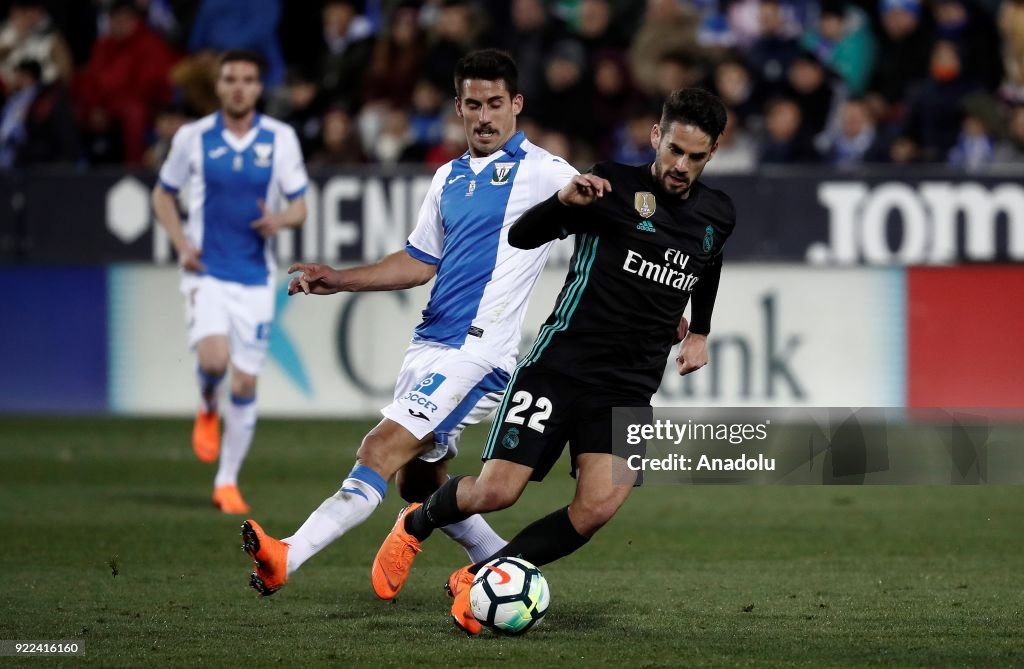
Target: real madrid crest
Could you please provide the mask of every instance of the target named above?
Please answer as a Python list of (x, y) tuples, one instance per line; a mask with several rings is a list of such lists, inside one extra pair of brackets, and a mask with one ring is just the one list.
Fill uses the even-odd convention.
[(656, 203), (654, 194), (650, 192), (635, 192), (634, 197), (634, 209), (644, 218), (650, 218), (656, 212)]

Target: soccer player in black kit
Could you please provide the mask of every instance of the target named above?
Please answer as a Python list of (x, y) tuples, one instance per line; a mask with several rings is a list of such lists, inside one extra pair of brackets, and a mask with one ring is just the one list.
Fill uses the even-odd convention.
[[(576, 551), (617, 512), (630, 493), (637, 477), (613, 451), (612, 407), (648, 407), (661, 381), (670, 348), (682, 337), (676, 370), (685, 375), (707, 364), (707, 337), (721, 272), (723, 247), (735, 224), (735, 209), (728, 196), (697, 181), (726, 125), (726, 109), (716, 97), (700, 89), (683, 89), (670, 95), (650, 136), (657, 155), (653, 164), (636, 167), (613, 163), (598, 163), (589, 174), (579, 175), (552, 197), (527, 211), (508, 232), (511, 245), (529, 249), (570, 234), (577, 236), (571, 268), (557, 302), (528, 355), (519, 364), (498, 410), (483, 454), (484, 464), (479, 477), (453, 477), (423, 503), (406, 507), (376, 557), (377, 567), (387, 569), (395, 582), (403, 582), (422, 543), (433, 530), (470, 516), (506, 508), (517, 500), (530, 480), (542, 480), (569, 442), (577, 488), (571, 503), (525, 528), (494, 556), (456, 571), (448, 581), (454, 622), (474, 635), (482, 628), (471, 612), (468, 593), (476, 570), (496, 556), (517, 556), (541, 566)], [(688, 301), (692, 301), (688, 332), (683, 314)]]

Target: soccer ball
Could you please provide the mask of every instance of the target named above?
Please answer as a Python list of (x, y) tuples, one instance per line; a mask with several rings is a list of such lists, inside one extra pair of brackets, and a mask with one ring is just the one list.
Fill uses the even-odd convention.
[(471, 585), (470, 598), (473, 614), (480, 623), (497, 631), (512, 635), (524, 633), (540, 622), (547, 611), (550, 597), (547, 581), (539, 569), (532, 564), (519, 558), (503, 557), (491, 561), (481, 568)]

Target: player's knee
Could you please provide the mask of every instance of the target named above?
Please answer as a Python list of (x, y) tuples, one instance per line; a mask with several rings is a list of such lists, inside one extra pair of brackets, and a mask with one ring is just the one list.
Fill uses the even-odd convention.
[(239, 397), (248, 398), (255, 396), (257, 387), (257, 377), (247, 374), (243, 374), (235, 372), (232, 377), (231, 384), (231, 393)]
[(356, 454), (356, 458), (360, 463), (376, 469), (382, 464), (382, 459), (386, 447), (385, 440), (373, 432), (370, 432), (364, 437)]

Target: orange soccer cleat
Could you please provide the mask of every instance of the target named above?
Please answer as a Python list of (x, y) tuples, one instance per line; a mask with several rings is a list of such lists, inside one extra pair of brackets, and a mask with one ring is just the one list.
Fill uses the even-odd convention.
[(481, 632), (482, 626), (473, 613), (470, 598), (470, 590), (476, 575), (469, 571), (470, 566), (466, 566), (453, 573), (445, 585), (446, 592), (454, 599), (451, 609), (452, 622), (459, 628), (469, 634), (476, 635)]
[(241, 495), (239, 488), (235, 485), (228, 484), (215, 487), (212, 497), (213, 505), (226, 514), (249, 514), (250, 508)]
[(289, 545), (266, 534), (255, 520), (245, 520), (241, 527), (242, 549), (255, 561), (256, 569), (250, 574), (250, 585), (264, 597), (272, 595), (287, 582), (287, 558)]
[(219, 415), (217, 411), (206, 412), (201, 409), (196, 414), (192, 437), (192, 444), (195, 455), (202, 463), (213, 463), (218, 459), (220, 444), (220, 432)]
[(406, 531), (404, 523), (406, 515), (422, 505), (418, 503), (413, 503), (401, 510), (391, 531), (379, 549), (372, 566), (371, 579), (374, 590), (378, 597), (385, 600), (392, 600), (401, 589), (411, 569), (416, 554), (422, 550), (420, 541)]

